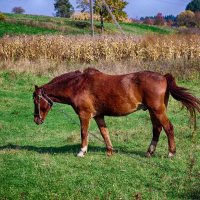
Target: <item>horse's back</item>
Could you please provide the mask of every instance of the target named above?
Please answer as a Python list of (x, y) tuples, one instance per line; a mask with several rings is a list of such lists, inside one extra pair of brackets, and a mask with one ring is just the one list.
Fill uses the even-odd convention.
[(90, 68), (85, 70), (83, 74), (84, 80), (82, 86), (83, 90), (78, 92), (79, 98), (80, 102), (84, 103), (84, 107), (87, 107), (94, 111), (95, 115), (100, 115), (98, 114), (106, 115), (110, 115), (117, 116), (126, 115), (135, 111), (142, 108), (146, 108), (151, 105), (154, 106), (153, 103), (156, 102), (160, 103), (161, 99), (163, 99), (165, 94), (167, 85), (166, 80), (164, 76), (158, 73), (147, 71), (133, 73), (122, 75), (111, 75), (103, 73), (95, 69)]
[(142, 93), (147, 93), (151, 92), (153, 94), (166, 92), (167, 82), (165, 76), (162, 75), (156, 72), (149, 71), (145, 71), (127, 74), (121, 75), (111, 75), (103, 73), (95, 69), (91, 68), (90, 68), (85, 71), (87, 75), (88, 85), (92, 87), (96, 87), (97, 91), (101, 89), (101, 92), (108, 92), (123, 93), (123, 91), (127, 92), (130, 88), (130, 90), (134, 90), (135, 93), (139, 92)]
[(108, 115), (125, 115), (137, 110), (138, 105), (141, 104), (142, 99), (139, 90), (137, 83), (134, 83), (134, 79), (136, 78), (134, 73), (125, 75), (111, 75), (105, 74), (95, 70), (90, 70), (90, 69), (86, 71), (86, 75), (88, 93), (93, 101), (94, 105), (93, 105), (98, 113)]

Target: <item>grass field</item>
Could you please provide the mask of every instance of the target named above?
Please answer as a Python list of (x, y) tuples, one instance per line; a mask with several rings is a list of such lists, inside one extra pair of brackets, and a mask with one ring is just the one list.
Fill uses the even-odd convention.
[[(90, 21), (80, 21), (71, 19), (63, 18), (52, 17), (32, 15), (16, 14), (5, 14), (6, 18), (6, 22), (0, 22), (0, 37), (4, 35), (11, 35), (28, 34), (32, 33), (33, 34), (44, 34), (42, 35), (51, 34), (74, 35), (86, 34), (86, 35), (90, 34)], [(126, 34), (130, 34), (139, 35), (148, 33), (167, 34), (175, 32), (173, 29), (165, 27), (151, 26), (141, 24), (131, 23), (120, 23), (123, 30)], [(120, 32), (113, 23), (109, 23), (105, 22), (105, 34), (117, 34)], [(96, 21), (94, 22), (95, 34), (98, 35), (101, 33), (100, 22)], [(16, 28), (16, 33), (15, 31)]]
[(1, 37), (6, 34), (7, 35), (11, 35), (9, 36), (24, 34), (30, 35), (37, 34), (52, 34), (59, 33), (58, 31), (44, 28), (28, 26), (29, 25), (19, 24), (15, 24), (4, 22), (0, 22), (0, 37)]
[[(199, 144), (200, 138), (199, 132), (200, 128), (200, 119), (198, 115), (198, 129), (194, 133), (189, 125), (188, 114), (185, 110), (181, 110), (181, 106), (174, 100), (170, 99), (168, 114), (175, 127), (175, 138), (177, 146), (177, 155), (172, 159), (167, 159), (167, 140), (166, 135), (162, 133), (155, 156), (149, 159), (144, 156), (152, 136), (150, 120), (147, 112), (141, 111), (126, 117), (117, 118), (107, 117), (106, 121), (116, 153), (110, 158), (106, 157), (105, 148), (96, 125), (93, 121), (90, 127), (90, 132), (96, 135), (100, 139), (97, 139), (90, 134), (89, 143), (89, 151), (86, 157), (82, 159), (75, 156), (80, 147), (80, 136), (77, 116), (69, 106), (56, 104), (50, 112), (44, 124), (40, 126), (35, 125), (33, 121), (33, 108), (32, 95), (34, 84), (40, 85), (45, 83), (51, 78), (25, 73), (18, 73), (10, 71), (0, 71), (0, 183), (0, 199), (70, 199), (138, 199), (173, 199), (200, 199), (200, 148)], [(179, 85), (190, 87), (198, 97), (200, 93), (200, 79), (191, 81), (180, 81)]]

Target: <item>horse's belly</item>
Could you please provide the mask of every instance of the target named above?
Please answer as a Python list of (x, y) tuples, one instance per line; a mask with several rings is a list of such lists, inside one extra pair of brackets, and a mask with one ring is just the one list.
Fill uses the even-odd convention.
[(143, 110), (147, 110), (147, 108), (144, 104), (140, 103), (139, 103), (135, 105), (128, 105), (130, 104), (124, 105), (116, 105), (115, 107), (109, 108), (105, 110), (105, 115), (112, 116), (124, 116), (137, 111), (142, 109)]

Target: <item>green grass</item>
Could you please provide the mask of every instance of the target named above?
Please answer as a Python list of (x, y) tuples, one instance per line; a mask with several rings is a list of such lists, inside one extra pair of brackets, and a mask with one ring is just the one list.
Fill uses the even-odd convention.
[(2, 37), (4, 35), (18, 35), (25, 34), (29, 35), (36, 34), (52, 34), (59, 33), (58, 31), (44, 28), (36, 27), (34, 27), (26, 25), (20, 23), (16, 24), (5, 22), (0, 22), (0, 37)]
[[(0, 71), (0, 183), (0, 199), (80, 199), (136, 199), (136, 197), (143, 199), (200, 199), (200, 177), (199, 168), (200, 164), (199, 129), (192, 135), (192, 129), (189, 128), (188, 121), (188, 113), (180, 107), (176, 101), (170, 99), (169, 110), (169, 116), (175, 127), (175, 135), (177, 147), (177, 154), (174, 159), (167, 159), (167, 139), (164, 133), (162, 133), (155, 156), (149, 159), (144, 156), (152, 136), (150, 120), (147, 112), (140, 111), (125, 117), (116, 118), (107, 116), (106, 120), (114, 147), (117, 151), (111, 158), (106, 157), (104, 144), (90, 134), (89, 143), (89, 151), (85, 158), (82, 159), (75, 156), (79, 149), (80, 145), (80, 129), (78, 125), (71, 122), (78, 122), (78, 119), (70, 106), (56, 104), (47, 117), (45, 124), (38, 126), (33, 123), (33, 108), (32, 95), (34, 84), (40, 85), (47, 82), (51, 78), (35, 76), (27, 73), (19, 73), (8, 71)], [(180, 85), (189, 87), (199, 95), (200, 91), (199, 87), (200, 81), (195, 79), (193, 82), (183, 81), (179, 82)], [(97, 127), (93, 121), (90, 127), (90, 132), (101, 138)]]
[(169, 34), (173, 32), (174, 31), (170, 28), (155, 26), (148, 25), (135, 23), (122, 23), (122, 28), (124, 28), (124, 30), (128, 32), (130, 29), (130, 32), (134, 30), (134, 29), (138, 31), (139, 32), (135, 32), (139, 34), (144, 33), (142, 34), (147, 33), (152, 33), (165, 34)]
[[(34, 15), (14, 14), (5, 14), (6, 18), (7, 18), (6, 22), (1, 22), (1, 29), (0, 36), (5, 35), (10, 35), (19, 34), (49, 34), (56, 33), (68, 35), (90, 34), (90, 21), (76, 21), (71, 19), (63, 18), (51, 17)], [(125, 33), (128, 34), (141, 35), (149, 33), (166, 34), (173, 33), (173, 30), (169, 28), (163, 27), (154, 26), (150, 26), (142, 24), (130, 23), (121, 23), (121, 26)], [(114, 23), (109, 23), (105, 22), (105, 33), (111, 34), (115, 34), (121, 32), (117, 28)], [(100, 26), (100, 22), (94, 21), (95, 29), (95, 34), (101, 34)]]

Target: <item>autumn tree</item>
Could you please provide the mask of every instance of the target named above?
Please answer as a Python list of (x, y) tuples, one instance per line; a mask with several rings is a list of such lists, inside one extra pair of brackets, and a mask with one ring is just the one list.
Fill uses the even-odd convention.
[(163, 13), (159, 13), (155, 16), (154, 25), (164, 26), (163, 25), (165, 24), (165, 20), (162, 14)]
[(146, 17), (145, 19), (144, 17), (143, 24), (152, 25), (154, 24), (154, 19), (150, 18), (151, 17)]
[(12, 12), (16, 14), (20, 14), (25, 13), (25, 10), (21, 7), (14, 7), (12, 10)]
[(190, 10), (194, 12), (200, 12), (200, 0), (193, 0), (186, 6), (186, 10)]
[(200, 12), (195, 12), (195, 19), (196, 27), (199, 28), (200, 28)]
[[(105, 0), (105, 1), (113, 15), (114, 15), (117, 21), (122, 21), (127, 18), (127, 14), (124, 10), (126, 6), (129, 3), (124, 0)], [(98, 14), (100, 15), (101, 23), (101, 28), (103, 31), (104, 24), (104, 20), (109, 21), (109, 22), (112, 21), (112, 17), (107, 9), (105, 4), (104, 4), (102, 0), (95, 0), (94, 9), (94, 13)]]
[(70, 0), (55, 0), (55, 4), (54, 5), (56, 12), (56, 16), (59, 17), (64, 17), (68, 18), (74, 13), (74, 9), (70, 2), (68, 1)]
[[(115, 17), (117, 21), (123, 21), (123, 19), (127, 18), (127, 15), (125, 11), (124, 10), (128, 3), (124, 0), (105, 0), (106, 3), (110, 9), (112, 13)], [(100, 15), (101, 24), (101, 28), (103, 31), (104, 25), (104, 20), (108, 21), (112, 21), (112, 18), (107, 9), (103, 1), (101, 0), (93, 0), (93, 9), (95, 14)], [(78, 0), (76, 1), (78, 5), (77, 8), (81, 9), (81, 12), (89, 12), (90, 6), (89, 0)]]
[(0, 11), (0, 22), (3, 21), (7, 20), (6, 19), (6, 16), (2, 13)]
[(177, 17), (177, 25), (179, 26), (194, 27), (196, 23), (195, 22), (195, 13), (189, 10), (187, 10), (185, 11), (180, 13)]
[[(124, 0), (105, 0), (106, 3), (110, 9), (112, 13), (115, 17), (117, 21), (121, 21), (126, 18), (127, 18), (127, 14), (124, 10), (128, 3)], [(112, 18), (109, 13), (104, 4), (102, 1), (103, 0), (95, 0), (94, 7), (94, 12), (103, 16), (103, 18), (107, 21), (111, 21), (112, 19)]]
[(166, 25), (170, 27), (174, 24), (174, 21), (170, 19), (169, 19), (167, 20), (166, 21)]
[[(127, 18), (127, 15), (125, 11), (124, 10), (128, 3), (124, 0), (105, 0), (106, 4), (107, 4), (111, 11), (118, 21), (123, 20), (121, 19)], [(93, 5), (94, 13), (101, 15), (102, 15), (105, 20), (110, 21), (112, 20), (112, 18), (107, 10), (105, 5), (104, 4), (102, 0), (93, 0)], [(78, 6), (76, 7), (81, 9), (81, 12), (89, 12), (90, 7), (90, 3), (89, 0), (78, 0), (76, 1)]]
[[(105, 0), (106, 3), (109, 7), (111, 11), (118, 21), (120, 21), (127, 17), (127, 15), (125, 11), (124, 10), (128, 3), (124, 0)], [(102, 0), (93, 0), (93, 5), (94, 13), (98, 14), (104, 18), (105, 20), (110, 21), (112, 20), (112, 18), (106, 8)], [(77, 8), (81, 9), (81, 12), (89, 12), (90, 7), (89, 0), (77, 0)]]

